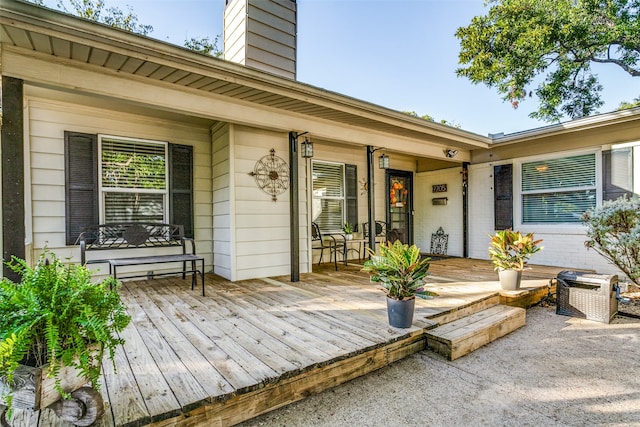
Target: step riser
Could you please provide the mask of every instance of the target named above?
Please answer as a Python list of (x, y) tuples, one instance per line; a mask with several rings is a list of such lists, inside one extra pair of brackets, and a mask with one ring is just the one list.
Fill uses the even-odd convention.
[(499, 293), (485, 299), (476, 301), (469, 305), (459, 307), (432, 317), (428, 317), (428, 320), (435, 322), (439, 325), (442, 325), (462, 319), (496, 305), (500, 304), (500, 298)]
[(454, 360), (467, 354), (525, 325), (526, 321), (526, 310), (519, 308), (513, 308), (502, 306), (497, 306), (475, 314), (471, 316), (425, 332), (428, 348), (446, 357), (450, 360)]

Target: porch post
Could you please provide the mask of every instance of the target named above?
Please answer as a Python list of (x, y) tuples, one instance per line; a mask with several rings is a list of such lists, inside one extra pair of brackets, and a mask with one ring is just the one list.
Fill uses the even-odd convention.
[(469, 224), (468, 199), (468, 170), (469, 162), (463, 162), (462, 167), (462, 176), (463, 218), (463, 257), (468, 259), (469, 255), (469, 244), (468, 240)]
[(376, 231), (375, 216), (375, 203), (374, 180), (374, 152), (375, 150), (373, 146), (367, 146), (367, 170), (368, 176), (367, 180), (368, 190), (368, 225), (369, 247), (375, 252)]
[(298, 155), (298, 146), (297, 142), (298, 134), (295, 132), (289, 132), (289, 153), (290, 175), (290, 255), (291, 281), (295, 282), (299, 281), (299, 239), (300, 235), (299, 228), (299, 208)]
[[(8, 261), (14, 256), (25, 259), (25, 225), (24, 160), (23, 93), (23, 80), (2, 75), (2, 96), (1, 100), (2, 112), (1, 149), (2, 209), (2, 230), (3, 260)], [(5, 268), (3, 270), (4, 276), (14, 281), (20, 281), (19, 275)]]

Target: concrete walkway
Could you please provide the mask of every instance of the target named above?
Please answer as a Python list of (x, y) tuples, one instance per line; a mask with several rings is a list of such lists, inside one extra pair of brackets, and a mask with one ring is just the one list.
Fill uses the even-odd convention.
[(556, 315), (554, 307), (535, 307), (527, 311), (527, 326), (452, 363), (430, 351), (424, 351), (352, 382), (246, 422), (242, 426), (347, 426), (351, 427), (370, 426), (640, 426), (640, 320), (619, 317), (610, 325)]

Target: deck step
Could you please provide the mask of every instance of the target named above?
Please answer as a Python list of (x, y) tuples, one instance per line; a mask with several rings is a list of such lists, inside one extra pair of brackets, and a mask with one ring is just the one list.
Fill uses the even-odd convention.
[(463, 356), (525, 325), (526, 317), (526, 310), (518, 307), (510, 307), (502, 305), (496, 305), (455, 321), (443, 325), (425, 332), (428, 348), (453, 360)]

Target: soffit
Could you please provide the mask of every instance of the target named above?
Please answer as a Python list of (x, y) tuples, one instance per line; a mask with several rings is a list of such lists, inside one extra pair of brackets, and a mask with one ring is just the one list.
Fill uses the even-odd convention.
[(486, 148), (491, 139), (468, 132), (424, 120), (328, 91), (215, 58), (195, 53), (179, 47), (105, 26), (40, 7), (13, 0), (5, 0), (0, 7), (0, 41), (9, 45), (121, 73), (167, 83), (282, 110), (371, 130), (464, 149)]

